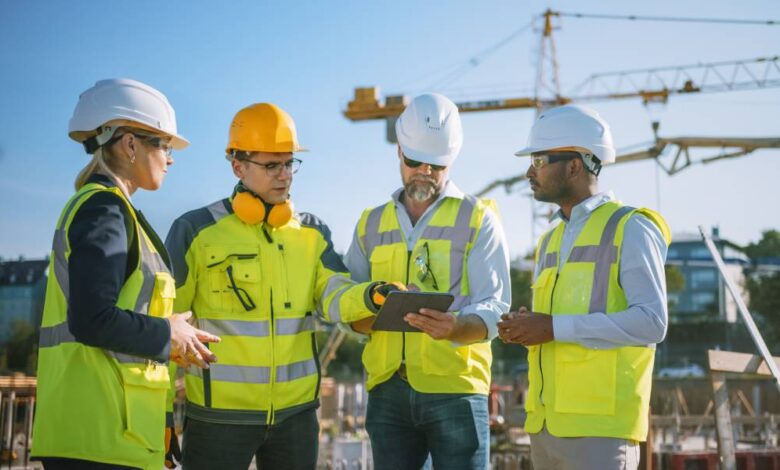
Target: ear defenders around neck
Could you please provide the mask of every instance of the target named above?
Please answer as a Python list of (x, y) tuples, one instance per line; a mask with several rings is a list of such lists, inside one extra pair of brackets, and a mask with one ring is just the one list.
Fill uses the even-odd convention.
[(291, 220), (294, 212), (294, 208), (293, 204), (290, 200), (277, 204), (269, 204), (245, 188), (241, 185), (236, 187), (232, 202), (232, 207), (235, 214), (239, 219), (245, 223), (252, 225), (256, 225), (264, 222), (274, 228), (283, 226)]

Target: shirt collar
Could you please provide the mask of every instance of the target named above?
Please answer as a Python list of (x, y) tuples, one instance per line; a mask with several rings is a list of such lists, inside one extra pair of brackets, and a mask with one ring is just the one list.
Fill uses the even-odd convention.
[(586, 199), (572, 208), (571, 217), (568, 221), (563, 214), (562, 210), (559, 208), (551, 219), (551, 222), (559, 219), (567, 223), (587, 218), (594, 210), (603, 205), (616, 199), (612, 191), (608, 191), (598, 193)]

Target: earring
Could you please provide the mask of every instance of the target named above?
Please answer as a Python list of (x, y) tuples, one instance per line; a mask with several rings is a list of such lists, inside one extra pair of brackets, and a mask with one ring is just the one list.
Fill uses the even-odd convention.
[(130, 159), (130, 163), (134, 165), (135, 159), (136, 158), (134, 153), (132, 153)]

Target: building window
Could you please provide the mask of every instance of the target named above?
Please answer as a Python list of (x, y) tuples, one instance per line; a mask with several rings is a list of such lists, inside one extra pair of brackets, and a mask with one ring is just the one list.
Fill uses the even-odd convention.
[(717, 288), (717, 274), (715, 269), (709, 268), (699, 268), (690, 270), (690, 286), (692, 289), (713, 288)]
[(692, 295), (692, 302), (694, 310), (700, 312), (716, 312), (717, 310), (716, 294), (713, 292), (697, 292)]
[(690, 250), (690, 258), (695, 259), (713, 259), (707, 247), (705, 246), (698, 246)]

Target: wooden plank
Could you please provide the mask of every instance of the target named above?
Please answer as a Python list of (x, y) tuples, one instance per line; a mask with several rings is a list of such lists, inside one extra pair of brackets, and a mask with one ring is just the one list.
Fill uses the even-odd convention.
[[(716, 350), (708, 350), (709, 367), (711, 371), (750, 374), (762, 376), (771, 376), (771, 373), (767, 365), (761, 356), (744, 353)], [(780, 357), (773, 357), (775, 363), (780, 369)]]
[(736, 464), (735, 449), (733, 431), (729, 406), (729, 398), (725, 373), (722, 372), (712, 371), (710, 375), (714, 394), (715, 412), (716, 430), (718, 442), (718, 449), (721, 460), (721, 470), (736, 470)]

